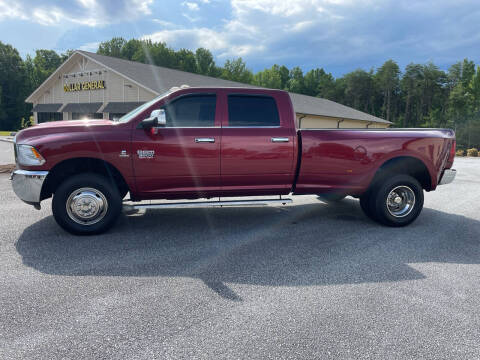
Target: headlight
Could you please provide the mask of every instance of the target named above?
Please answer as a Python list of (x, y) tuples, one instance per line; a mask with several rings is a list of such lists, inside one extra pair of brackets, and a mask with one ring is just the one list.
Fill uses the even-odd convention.
[(42, 156), (33, 146), (27, 145), (17, 145), (17, 160), (20, 165), (31, 166), (39, 166), (44, 164), (45, 160)]

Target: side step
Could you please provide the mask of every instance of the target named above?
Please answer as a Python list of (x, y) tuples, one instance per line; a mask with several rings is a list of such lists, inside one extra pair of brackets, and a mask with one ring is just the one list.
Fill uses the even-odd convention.
[(288, 197), (284, 199), (266, 199), (244, 200), (215, 201), (187, 202), (166, 203), (140, 204), (132, 205), (134, 204), (123, 204), (123, 210), (128, 211), (139, 209), (152, 209), (175, 208), (186, 208), (209, 207), (239, 206), (266, 205), (280, 204), (285, 205), (294, 201)]

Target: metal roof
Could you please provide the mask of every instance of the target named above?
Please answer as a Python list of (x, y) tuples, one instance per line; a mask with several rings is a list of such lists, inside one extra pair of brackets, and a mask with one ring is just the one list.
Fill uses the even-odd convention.
[(70, 103), (66, 104), (62, 110), (62, 112), (83, 113), (96, 113), (100, 108), (100, 107), (104, 104), (100, 102), (96, 102), (94, 103)]
[(344, 105), (325, 99), (294, 93), (289, 93), (296, 113), (340, 118), (360, 120), (372, 122), (391, 124), (391, 122), (382, 119)]
[(38, 104), (33, 107), (32, 111), (35, 112), (58, 112), (58, 111), (63, 104), (59, 103), (52, 103), (50, 104)]

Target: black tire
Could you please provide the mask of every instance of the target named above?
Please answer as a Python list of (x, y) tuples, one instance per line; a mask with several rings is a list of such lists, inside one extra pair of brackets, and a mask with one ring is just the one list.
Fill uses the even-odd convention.
[(347, 195), (335, 193), (327, 193), (323, 194), (319, 194), (318, 196), (318, 199), (327, 203), (333, 203), (338, 202), (344, 199)]
[(367, 192), (360, 197), (360, 205), (362, 210), (366, 216), (375, 221), (377, 221), (375, 217), (374, 211), (372, 208), (371, 199), (372, 199), (370, 191)]
[[(61, 183), (54, 194), (52, 202), (52, 209), (53, 215), (57, 223), (64, 229), (72, 234), (85, 235), (99, 234), (107, 230), (112, 226), (118, 218), (122, 208), (122, 200), (116, 185), (111, 183), (103, 176), (93, 173), (86, 173), (72, 176)], [(95, 209), (104, 209), (97, 211), (98, 215), (97, 217), (82, 219), (74, 215), (79, 207), (82, 212), (82, 205)], [(78, 207), (74, 210), (75, 206), (71, 207), (67, 211), (67, 203), (72, 196), (72, 199), (78, 198), (84, 194), (91, 195), (85, 197), (86, 201), (80, 205), (80, 200), (78, 200)], [(106, 204), (106, 206), (98, 206), (98, 204)], [(93, 197), (94, 201), (87, 202)], [(91, 196), (92, 193), (97, 196)], [(74, 200), (71, 203), (75, 204)]]
[[(381, 183), (377, 183), (369, 192), (363, 203), (362, 209), (364, 208), (365, 213), (375, 220), (385, 225), (395, 227), (405, 226), (413, 222), (419, 215), (423, 207), (424, 200), (423, 189), (419, 182), (414, 178), (408, 175), (393, 175), (392, 177), (384, 179)], [(386, 204), (390, 194), (391, 197), (390, 206)], [(395, 203), (394, 199), (399, 199), (399, 204)], [(367, 212), (371, 212), (370, 216)]]

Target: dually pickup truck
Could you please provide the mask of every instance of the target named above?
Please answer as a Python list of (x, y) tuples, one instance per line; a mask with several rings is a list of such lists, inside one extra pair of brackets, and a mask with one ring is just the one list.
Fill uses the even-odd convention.
[[(284, 203), (293, 201), (283, 195), (314, 194), (327, 201), (339, 200), (348, 195), (359, 198), (361, 208), (370, 219), (389, 226), (404, 226), (415, 220), (422, 210), (424, 199), (423, 190), (434, 191), (438, 185), (452, 182), (456, 173), (452, 168), (455, 151), (455, 133), (447, 129), (297, 129), (295, 113), (288, 93), (280, 90), (235, 88), (174, 88), (115, 121), (98, 120), (61, 121), (40, 124), (19, 132), (14, 143), (17, 168), (11, 175), (13, 189), (19, 198), (39, 209), (41, 201), (53, 196), (52, 211), (57, 223), (67, 231), (77, 234), (91, 234), (103, 232), (112, 226), (121, 213), (125, 197), (129, 193), (130, 208), (158, 208), (174, 206), (215, 206)], [(138, 202), (149, 199), (212, 199), (216, 200), (151, 203)], [(273, 198), (258, 200), (258, 196)], [(242, 197), (232, 201), (229, 197)]]

